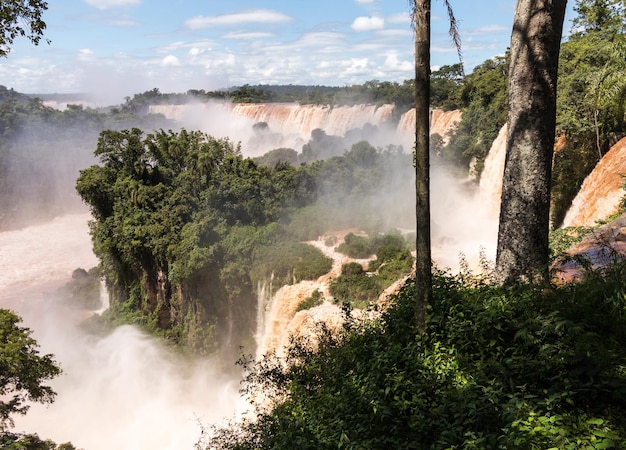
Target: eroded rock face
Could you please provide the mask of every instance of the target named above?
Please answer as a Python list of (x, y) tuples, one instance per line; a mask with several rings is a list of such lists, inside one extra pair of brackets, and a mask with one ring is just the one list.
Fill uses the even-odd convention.
[(626, 138), (622, 138), (604, 156), (584, 181), (578, 194), (575, 198), (563, 222), (563, 227), (576, 226), (590, 226), (603, 219), (617, 212), (621, 200), (626, 193), (622, 187), (626, 181), (623, 176), (626, 172)]
[(585, 266), (595, 269), (604, 267), (621, 258), (626, 258), (626, 212), (616, 219), (604, 225), (599, 227), (590, 233), (579, 243), (571, 247), (568, 251), (566, 257), (558, 262), (553, 268), (555, 272), (555, 282), (564, 282), (573, 281), (580, 278), (584, 274)]

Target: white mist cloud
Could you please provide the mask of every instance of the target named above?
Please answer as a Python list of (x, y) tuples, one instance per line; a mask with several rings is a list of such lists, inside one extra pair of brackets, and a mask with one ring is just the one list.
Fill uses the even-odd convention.
[(352, 29), (356, 31), (365, 31), (380, 30), (384, 28), (385, 22), (384, 18), (373, 16), (375, 17), (359, 17), (355, 19), (351, 26)]
[(207, 28), (215, 26), (228, 26), (258, 23), (272, 24), (289, 22), (293, 18), (280, 12), (266, 9), (258, 9), (249, 11), (237, 13), (219, 15), (215, 16), (197, 16), (185, 21), (185, 27), (192, 29), (198, 29)]

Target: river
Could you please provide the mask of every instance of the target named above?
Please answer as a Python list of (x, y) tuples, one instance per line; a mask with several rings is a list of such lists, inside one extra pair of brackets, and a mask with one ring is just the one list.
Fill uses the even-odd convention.
[(0, 233), (0, 307), (12, 309), (22, 316), (24, 325), (31, 329), (42, 353), (53, 353), (64, 373), (50, 383), (58, 395), (53, 405), (33, 405), (26, 415), (15, 417), (15, 432), (37, 433), (40, 437), (60, 443), (71, 441), (75, 446), (87, 450), (134, 449), (191, 449), (205, 426), (233, 416), (244, 405), (238, 394), (239, 382), (219, 374), (217, 361), (207, 360), (188, 362), (162, 347), (157, 341), (131, 326), (122, 326), (103, 337), (86, 334), (78, 325), (87, 312), (66, 309), (54, 292), (68, 281), (76, 268), (89, 269), (97, 264), (88, 233), (88, 213), (58, 217), (48, 222)]

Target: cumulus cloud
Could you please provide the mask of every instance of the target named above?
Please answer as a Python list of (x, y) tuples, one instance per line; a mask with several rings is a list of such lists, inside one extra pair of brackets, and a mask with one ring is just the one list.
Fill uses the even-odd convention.
[(355, 0), (357, 4), (371, 4), (375, 1), (373, 0)]
[(260, 23), (283, 23), (291, 21), (291, 17), (281, 12), (265, 9), (259, 9), (236, 13), (225, 14), (214, 16), (197, 16), (185, 21), (185, 27), (192, 29), (198, 29), (207, 28), (215, 26), (229, 26), (245, 24)]
[(141, 0), (84, 0), (87, 4), (101, 10), (104, 10), (117, 7), (133, 6), (141, 3)]
[(408, 61), (402, 61), (396, 53), (388, 54), (384, 63), (384, 69), (390, 71), (394, 71), (405, 72), (411, 70), (414, 66), (412, 62)]
[(172, 55), (168, 55), (161, 60), (161, 65), (165, 67), (170, 67), (181, 66), (180, 61), (176, 56)]
[(351, 26), (352, 29), (356, 31), (365, 31), (380, 30), (384, 28), (385, 22), (383, 18), (374, 16), (375, 17), (359, 17), (355, 19)]

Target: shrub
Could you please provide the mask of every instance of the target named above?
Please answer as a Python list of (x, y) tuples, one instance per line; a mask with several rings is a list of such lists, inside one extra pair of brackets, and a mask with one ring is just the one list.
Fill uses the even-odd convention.
[(274, 408), (259, 408), (255, 419), (215, 430), (214, 438), (198, 444), (198, 448), (247, 449), (293, 448), (306, 449), (378, 449), (382, 448), (439, 449), (626, 448), (626, 317), (626, 274), (623, 263), (581, 282), (545, 290), (529, 286), (504, 289), (438, 272), (433, 275), (434, 295), (425, 330), (417, 330), (412, 323), (415, 283), (410, 279), (380, 319), (358, 322), (347, 320), (344, 330), (335, 335), (322, 326), (317, 334), (317, 351), (305, 339), (296, 339), (291, 344), (284, 364), (275, 358), (242, 361), (247, 373), (243, 390), (249, 394), (262, 391), (269, 394)]
[(301, 302), (296, 309), (296, 312), (312, 308), (321, 305), (324, 301), (324, 297), (322, 293), (317, 289), (312, 292), (312, 294)]

